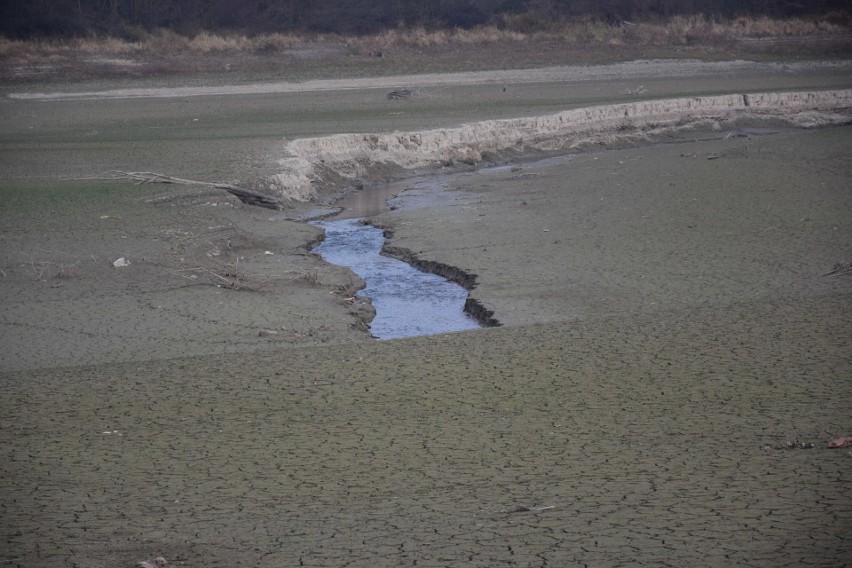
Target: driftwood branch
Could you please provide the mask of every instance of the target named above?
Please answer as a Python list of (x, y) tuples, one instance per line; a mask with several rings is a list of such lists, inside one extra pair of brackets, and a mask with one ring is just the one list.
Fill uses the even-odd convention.
[(845, 263), (843, 262), (836, 263), (832, 270), (828, 272), (821, 274), (821, 276), (835, 276), (852, 275), (852, 261), (850, 261)]
[(393, 90), (386, 95), (389, 100), (403, 100), (411, 98), (413, 94), (412, 90), (402, 88)]
[(277, 198), (230, 184), (214, 182), (207, 182), (174, 177), (152, 172), (130, 172), (115, 170), (111, 179), (124, 179), (134, 181), (140, 184), (157, 183), (201, 186), (225, 190), (238, 198), (246, 204), (279, 210), (284, 209), (284, 204)]

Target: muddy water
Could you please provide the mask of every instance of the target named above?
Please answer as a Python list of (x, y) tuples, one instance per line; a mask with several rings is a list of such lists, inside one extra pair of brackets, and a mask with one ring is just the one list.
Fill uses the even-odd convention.
[(326, 237), (322, 244), (313, 250), (319, 254), (328, 262), (347, 267), (363, 278), (367, 285), (358, 295), (370, 298), (377, 313), (371, 324), (371, 334), (380, 339), (388, 339), (439, 334), (476, 328), (478, 324), (464, 313), (463, 309), (468, 293), (464, 288), (436, 275), (422, 272), (403, 262), (380, 254), (385, 239), (382, 230), (365, 224), (359, 219), (342, 219), (318, 224), (326, 231)]

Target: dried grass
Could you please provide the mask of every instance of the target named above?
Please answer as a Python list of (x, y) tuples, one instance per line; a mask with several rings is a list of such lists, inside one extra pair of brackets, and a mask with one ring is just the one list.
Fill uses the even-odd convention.
[(325, 284), (323, 278), (326, 270), (314, 269), (305, 271), (297, 272), (295, 276), (290, 281), (303, 282), (311, 286), (317, 287), (321, 287)]
[(58, 61), (81, 55), (96, 56), (124, 56), (144, 54), (153, 55), (202, 55), (228, 53), (274, 52), (315, 41), (328, 41), (328, 37), (311, 38), (306, 36), (275, 33), (252, 36), (203, 32), (193, 37), (184, 36), (167, 29), (160, 29), (153, 32), (140, 34), (140, 38), (133, 41), (112, 36), (41, 40), (14, 40), (0, 36), (0, 61), (9, 64), (28, 64)]
[(564, 24), (556, 36), (569, 43), (578, 45), (585, 44), (608, 45), (620, 45), (624, 43), (626, 39), (626, 30), (619, 26), (613, 26), (597, 20), (583, 21), (585, 22)]
[(0, 36), (0, 61), (9, 64), (29, 64), (54, 62), (80, 55), (108, 55), (112, 56), (121, 55), (127, 56), (142, 51), (143, 45), (136, 42), (131, 42), (110, 36), (63, 39), (13, 40)]
[(58, 278), (70, 278), (76, 275), (79, 271), (79, 261), (71, 263), (63, 262), (41, 261), (37, 261), (33, 258), (30, 262), (30, 270), (32, 279), (36, 281), (47, 280)]
[(238, 53), (276, 51), (287, 49), (314, 41), (328, 40), (324, 35), (316, 38), (300, 35), (287, 35), (278, 33), (249, 36), (237, 34), (216, 34), (208, 32), (203, 32), (190, 39), (186, 46), (189, 52), (198, 54), (219, 53)]
[(494, 26), (484, 26), (471, 29), (435, 30), (428, 30), (421, 27), (410, 29), (392, 29), (370, 36), (348, 38), (346, 42), (349, 47), (360, 52), (372, 52), (404, 47), (441, 47), (451, 45), (460, 45), (483, 44), (503, 42), (518, 42), (526, 39), (526, 34), (510, 30), (500, 29)]
[(554, 39), (558, 38), (570, 44), (616, 45), (631, 44), (652, 46), (702, 44), (715, 44), (747, 39), (775, 38), (780, 39), (819, 35), (824, 36), (852, 34), (852, 25), (839, 16), (830, 14), (821, 19), (785, 18), (781, 19), (764, 16), (723, 19), (702, 14), (674, 16), (665, 21), (631, 22), (621, 22), (616, 25), (597, 20), (540, 22), (528, 13), (502, 17), (501, 28), (523, 33), (533, 37)]
[(93, 54), (126, 55), (141, 50), (142, 44), (110, 36), (97, 38), (96, 37), (76, 38), (69, 40), (69, 48), (74, 51), (82, 53)]
[(286, 34), (276, 33), (251, 36), (234, 33), (228, 33), (222, 34), (204, 31), (192, 37), (186, 37), (164, 29), (148, 35), (143, 39), (142, 46), (144, 50), (153, 54), (166, 53), (179, 53), (192, 55), (253, 53), (264, 52), (274, 52), (314, 42), (327, 42), (332, 39), (327, 36), (308, 36), (297, 34)]
[(366, 54), (398, 48), (425, 48), (521, 42), (530, 39), (560, 40), (573, 45), (672, 45), (713, 44), (747, 39), (788, 38), (811, 36), (842, 36), (852, 33), (852, 21), (830, 14), (820, 19), (753, 17), (722, 19), (702, 15), (676, 16), (664, 21), (610, 24), (597, 20), (573, 21), (550, 21), (531, 14), (503, 15), (497, 25), (482, 26), (471, 29), (429, 30), (424, 28), (392, 29), (371, 36), (343, 37), (328, 34), (314, 35), (272, 33), (252, 36), (234, 33), (202, 32), (194, 36), (185, 36), (168, 29), (150, 31), (135, 30), (130, 40), (111, 36), (21, 41), (0, 37), (0, 62), (8, 64), (29, 64), (54, 62), (83, 54), (91, 56), (173, 55), (197, 55), (275, 52), (311, 43), (345, 43), (353, 52)]
[(826, 20), (810, 20), (795, 18), (781, 20), (764, 17), (757, 18), (739, 18), (730, 23), (731, 31), (736, 35), (742, 37), (790, 37), (827, 34), (840, 34), (849, 31), (848, 28)]
[(741, 17), (731, 20), (723, 20), (700, 14), (687, 16), (675, 16), (666, 22), (652, 23), (643, 23), (633, 26), (624, 26), (626, 35), (638, 43), (646, 45), (674, 45), (713, 44), (748, 39), (774, 38), (780, 39), (819, 35), (842, 35), (850, 32), (849, 28), (826, 20), (808, 20), (800, 18), (777, 19), (764, 16), (756, 17)]

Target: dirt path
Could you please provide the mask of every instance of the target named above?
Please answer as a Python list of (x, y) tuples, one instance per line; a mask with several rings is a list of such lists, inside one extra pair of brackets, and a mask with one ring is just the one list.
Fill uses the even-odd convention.
[(675, 78), (684, 79), (694, 77), (727, 79), (779, 75), (834, 74), (852, 74), (852, 64), (848, 61), (827, 62), (823, 61), (776, 63), (762, 63), (747, 61), (710, 62), (697, 60), (640, 60), (631, 62), (589, 66), (578, 65), (525, 69), (517, 69), (454, 73), (437, 73), (342, 79), (310, 80), (302, 82), (277, 82), (234, 85), (157, 88), (135, 88), (77, 92), (14, 92), (7, 95), (13, 99), (44, 100), (66, 100), (120, 98), (162, 98), (225, 95), (246, 95), (368, 89), (390, 89), (401, 86), (410, 87), (436, 87), (490, 84), (515, 84), (609, 82), (633, 81), (654, 82)]

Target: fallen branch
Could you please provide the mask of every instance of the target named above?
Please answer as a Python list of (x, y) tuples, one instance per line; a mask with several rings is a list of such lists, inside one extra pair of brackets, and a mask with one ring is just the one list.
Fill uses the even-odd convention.
[(155, 196), (145, 200), (146, 203), (162, 203), (185, 199), (203, 197), (208, 197), (217, 194), (216, 188), (207, 188), (209, 189), (200, 190), (195, 192), (175, 194), (171, 193)]
[(116, 170), (111, 172), (114, 177), (108, 179), (124, 179), (134, 181), (140, 184), (157, 183), (202, 186), (225, 190), (234, 195), (246, 204), (279, 210), (284, 209), (284, 204), (278, 199), (268, 195), (238, 187), (231, 184), (183, 179), (152, 172), (128, 172)]
[(549, 510), (555, 508), (555, 506), (545, 506), (535, 507), (519, 506), (511, 510), (505, 510), (500, 512), (509, 513), (517, 513), (526, 512), (537, 513)]
[(413, 94), (411, 90), (403, 88), (393, 90), (386, 95), (389, 100), (403, 100), (411, 98)]
[(828, 272), (822, 274), (819, 276), (827, 276), (831, 277), (835, 276), (852, 275), (852, 261), (846, 263), (842, 262), (836, 263), (832, 270)]
[(240, 276), (235, 272), (228, 271), (223, 274), (202, 266), (198, 266), (180, 269), (175, 269), (162, 266), (159, 267), (175, 276), (187, 279), (199, 285), (207, 285), (208, 282), (199, 281), (197, 274), (205, 274), (214, 279), (220, 281), (225, 288), (236, 290), (258, 291), (257, 289), (242, 282)]
[(647, 89), (642, 85), (633, 89), (628, 88), (623, 91), (624, 95), (637, 96), (647, 93)]

